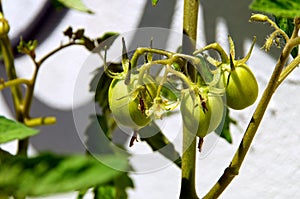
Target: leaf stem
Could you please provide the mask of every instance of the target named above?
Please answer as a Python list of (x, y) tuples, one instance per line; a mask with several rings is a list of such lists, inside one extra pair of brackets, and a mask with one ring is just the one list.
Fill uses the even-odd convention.
[(31, 58), (35, 65), (35, 69), (32, 77), (30, 81), (31, 83), (28, 87), (26, 95), (24, 101), (24, 115), (27, 117), (25, 118), (29, 118), (29, 113), (33, 97), (34, 93), (35, 86), (39, 70), (42, 64), (50, 57), (61, 50), (67, 47), (74, 45), (84, 45), (84, 43), (73, 41), (69, 41), (71, 42), (62, 45), (54, 49), (45, 55), (38, 61), (36, 60), (32, 57)]
[(174, 53), (158, 49), (152, 48), (137, 48), (132, 57), (130, 61), (131, 63), (131, 67), (132, 69), (136, 67), (137, 65), (137, 64), (139, 57), (145, 53), (154, 53), (166, 56), (166, 57), (170, 58)]
[(78, 42), (71, 40), (73, 41), (71, 41), (68, 43), (62, 45), (54, 49), (41, 58), (40, 60), (36, 62), (38, 67), (42, 65), (41, 64), (54, 54), (67, 47), (74, 45), (84, 45), (84, 43), (82, 42)]
[(6, 88), (7, 88), (15, 86), (20, 86), (18, 85), (24, 84), (28, 86), (29, 84), (30, 86), (30, 81), (26, 79), (20, 78), (11, 80), (1, 83), (0, 84), (0, 91)]
[(56, 120), (56, 118), (54, 117), (40, 117), (36, 118), (31, 118), (29, 119), (25, 118), (24, 123), (26, 126), (30, 127), (34, 127), (44, 125), (50, 125), (55, 124)]
[(276, 86), (276, 90), (277, 88), (286, 78), (300, 63), (300, 55), (298, 55), (282, 72), (278, 80)]

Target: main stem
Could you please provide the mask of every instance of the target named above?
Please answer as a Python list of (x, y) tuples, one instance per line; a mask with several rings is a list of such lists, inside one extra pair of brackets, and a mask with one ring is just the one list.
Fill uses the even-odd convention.
[(185, 125), (183, 125), (183, 149), (184, 151), (182, 157), (182, 168), (181, 166), (182, 171), (181, 186), (180, 199), (187, 199), (185, 198), (192, 199), (198, 199), (198, 197), (195, 188), (195, 176), (196, 156), (196, 138), (195, 133), (191, 132), (187, 129), (186, 130)]
[[(3, 35), (0, 37), (0, 41), (1, 49), (8, 80), (13, 80), (17, 79), (17, 77), (14, 62), (14, 57), (10, 41), (8, 35), (6, 34), (7, 35)], [(20, 85), (15, 85), (11, 87), (11, 91), (14, 104), (16, 119), (18, 121), (22, 123), (24, 123), (23, 104), (23, 99), (21, 90)], [(27, 156), (28, 140), (27, 138), (23, 140), (19, 140), (19, 145), (18, 152), (16, 153)], [(2, 5), (2, 1), (0, 0), (0, 12), (3, 13)]]
[[(14, 65), (14, 59), (11, 47), (10, 41), (8, 37), (9, 36), (4, 36), (0, 39), (1, 41), (1, 48), (5, 66), (6, 66), (6, 70), (7, 74), (9, 80), (12, 80), (17, 79), (16, 73)], [(22, 123), (24, 123), (24, 117), (22, 109), (22, 96), (21, 91), (19, 85), (16, 85), (11, 87), (12, 96), (14, 103), (15, 110), (16, 120)], [(19, 140), (18, 145), (19, 145), (17, 154), (26, 156), (27, 154), (28, 142), (28, 138), (23, 139), (25, 140)]]
[[(184, 199), (188, 198), (190, 199), (194, 199), (198, 198), (196, 193), (195, 186), (195, 177), (196, 155), (196, 136), (192, 133), (187, 130), (184, 125), (183, 130), (183, 145), (182, 166), (181, 168), (182, 170), (180, 199)], [(197, 35), (197, 27), (199, 0), (184, 0), (183, 28), (183, 33), (188, 36), (188, 40), (183, 39), (183, 49), (184, 53), (190, 53), (195, 50), (195, 46)], [(196, 79), (196, 73), (194, 67), (188, 64), (188, 72), (193, 81), (197, 80)]]

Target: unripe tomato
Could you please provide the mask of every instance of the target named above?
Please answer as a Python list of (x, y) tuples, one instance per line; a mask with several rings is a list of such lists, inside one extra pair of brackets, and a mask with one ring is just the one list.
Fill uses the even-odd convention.
[(254, 75), (247, 65), (243, 64), (239, 65), (237, 65), (234, 69), (229, 72), (227, 71), (223, 71), (221, 75), (221, 85), (225, 87), (226, 93), (226, 102), (229, 107), (233, 109), (240, 110), (245, 108), (251, 105), (256, 101), (258, 94), (258, 84), (256, 79)]
[(108, 93), (110, 109), (117, 123), (117, 124), (132, 128), (137, 130), (145, 126), (150, 123), (151, 120), (152, 119), (145, 114), (146, 108), (151, 105), (153, 96), (156, 88), (154, 83), (150, 77), (144, 79), (144, 85), (140, 89), (136, 90), (137, 80), (137, 75), (131, 77), (131, 83), (128, 85), (126, 85), (124, 80), (114, 79), (111, 83)]
[[(224, 112), (224, 107), (222, 98), (219, 96), (208, 96), (207, 100), (201, 103), (201, 101), (197, 99), (193, 99), (192, 95), (185, 95), (182, 99), (180, 108), (183, 122), (185, 126), (190, 132), (194, 133), (201, 138), (203, 138), (209, 133), (215, 130), (220, 124), (222, 120)], [(196, 94), (196, 98), (201, 96), (197, 95)]]

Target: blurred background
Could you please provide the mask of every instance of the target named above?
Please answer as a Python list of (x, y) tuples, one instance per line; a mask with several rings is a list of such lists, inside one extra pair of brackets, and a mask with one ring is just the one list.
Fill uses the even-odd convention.
[[(157, 7), (151, 7), (151, 0), (145, 1), (136, 0), (128, 1), (112, 0), (108, 1), (100, 0), (96, 1), (88, 0), (83, 1), (95, 14), (88, 14), (66, 9), (56, 10), (48, 0), (15, 0), (2, 2), (5, 15), (9, 21), (11, 27), (10, 36), (15, 49), (17, 45), (21, 35), (24, 40), (37, 39), (39, 43), (36, 56), (40, 57), (59, 45), (65, 39), (62, 33), (69, 25), (75, 29), (84, 28), (87, 35), (93, 38), (101, 35), (108, 31), (123, 33), (142, 27), (159, 27), (181, 32), (182, 26), (183, 0), (172, 1), (160, 0)], [(266, 113), (250, 151), (238, 175), (220, 198), (300, 198), (300, 175), (300, 134), (298, 124), (300, 117), (300, 109), (299, 105), (300, 97), (300, 71), (296, 69), (283, 84), (275, 95)], [(30, 154), (40, 151), (50, 150), (59, 153), (84, 153), (85, 149), (76, 131), (72, 113), (73, 97), (77, 75), (90, 53), (81, 47), (72, 47), (58, 53), (46, 62), (39, 75), (32, 110), (32, 116), (49, 115), (57, 117), (57, 124), (41, 128), (41, 133), (30, 140)], [(261, 94), (270, 76), (280, 51), (274, 47), (269, 54), (260, 49), (271, 29), (268, 25), (248, 23), (251, 12), (248, 7), (251, 1), (227, 0), (201, 1), (199, 17), (198, 46), (202, 47), (207, 44), (217, 41), (228, 50), (227, 36), (231, 34), (236, 46), (237, 57), (243, 57), (250, 47), (254, 34), (258, 40), (248, 63), (258, 80)], [(241, 139), (246, 126), (250, 119), (255, 105), (241, 111), (231, 111), (232, 117), (238, 121), (238, 126), (232, 126), (233, 144), (229, 144), (221, 138), (208, 155), (197, 159), (197, 190), (200, 196), (205, 194), (227, 167)], [(135, 190), (129, 190), (129, 199), (178, 198), (180, 186), (180, 170), (171, 165), (154, 172), (131, 175), (134, 180)], [(30, 78), (33, 71), (33, 65), (28, 57), (18, 54), (15, 50), (17, 74), (21, 77)], [(9, 90), (0, 93), (0, 114), (13, 119), (12, 105)], [(14, 153), (16, 148), (16, 142), (0, 146)], [(46, 198), (74, 198), (75, 194), (71, 193)], [(5, 75), (4, 67), (0, 65), (0, 77)], [(80, 104), (75, 104), (74, 108), (80, 108)]]

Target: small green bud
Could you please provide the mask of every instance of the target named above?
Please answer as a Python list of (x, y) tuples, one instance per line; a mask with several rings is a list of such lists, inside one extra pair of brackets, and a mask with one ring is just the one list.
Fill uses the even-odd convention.
[(265, 15), (261, 14), (253, 14), (250, 18), (250, 22), (256, 21), (259, 22), (266, 22), (270, 19)]

